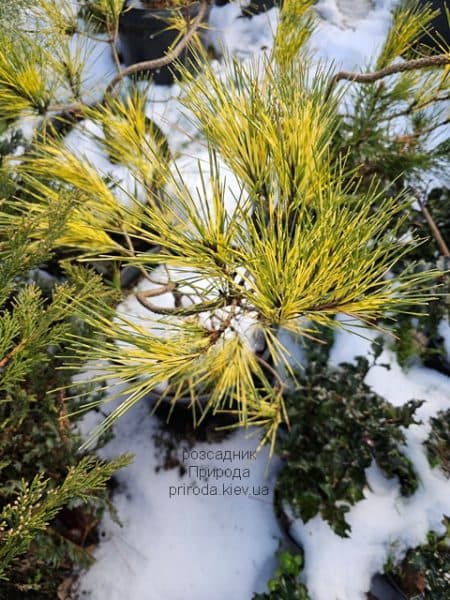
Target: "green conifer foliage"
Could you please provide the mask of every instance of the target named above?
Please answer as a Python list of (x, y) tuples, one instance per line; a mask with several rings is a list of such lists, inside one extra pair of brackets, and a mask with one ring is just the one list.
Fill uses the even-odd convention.
[(74, 317), (72, 297), (81, 302), (93, 294), (106, 299), (107, 294), (98, 276), (73, 269), (67, 275), (74, 283), (55, 283), (49, 275), (40, 274), (46, 286), (39, 285), (39, 266), (51, 257), (51, 249), (64, 227), (68, 206), (61, 205), (59, 210), (35, 218), (24, 216), (11, 220), (16, 211), (16, 200), (13, 196), (14, 182), (5, 180), (0, 201), (0, 526), (0, 597), (5, 598), (54, 598), (62, 579), (70, 574), (73, 565), (87, 565), (92, 560), (87, 548), (95, 542), (95, 526), (108, 501), (107, 484), (115, 470), (126, 464), (126, 456), (110, 462), (99, 461), (94, 454), (79, 453), (81, 441), (67, 415), (71, 404), (64, 391), (55, 389), (68, 383), (70, 373), (62, 371), (64, 347), (63, 341), (70, 331), (80, 331), (80, 324)]

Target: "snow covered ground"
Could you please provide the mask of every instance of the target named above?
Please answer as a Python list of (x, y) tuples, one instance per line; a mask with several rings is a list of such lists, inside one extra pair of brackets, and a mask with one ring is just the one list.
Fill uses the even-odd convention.
[[(182, 478), (177, 469), (154, 471), (159, 462), (153, 436), (158, 426), (157, 418), (149, 416), (149, 408), (143, 402), (120, 419), (115, 430), (115, 437), (102, 454), (112, 457), (120, 452), (134, 452), (135, 462), (118, 474), (119, 488), (113, 499), (123, 528), (106, 516), (101, 525), (101, 542), (96, 552), (97, 563), (81, 578), (81, 598), (88, 597), (94, 600), (192, 600), (250, 599), (256, 590), (262, 591), (275, 566), (274, 554), (281, 534), (273, 512), (272, 497), (276, 462), (270, 463), (267, 475), (268, 455), (264, 450), (254, 460), (201, 460), (194, 452), (208, 451), (209, 456), (230, 451), (253, 452), (257, 443), (254, 437), (248, 438), (240, 431), (219, 443), (197, 444), (185, 462), (192, 467)], [(200, 481), (196, 467), (209, 468), (211, 475), (207, 482)], [(220, 469), (233, 469), (234, 480), (228, 471), (222, 475)], [(236, 469), (244, 476), (244, 468), (250, 472), (239, 480)]]
[[(142, 403), (125, 415), (116, 425), (114, 438), (101, 450), (104, 456), (114, 456), (123, 451), (135, 453), (135, 462), (117, 474), (119, 486), (113, 498), (123, 528), (106, 516), (101, 524), (102, 540), (96, 551), (96, 564), (80, 578), (79, 597), (94, 600), (249, 600), (254, 592), (263, 590), (275, 567), (274, 554), (281, 536), (272, 508), (272, 491), (277, 462), (268, 463), (267, 451), (263, 451), (252, 461), (221, 462), (215, 453), (254, 451), (258, 440), (239, 431), (219, 443), (195, 445), (194, 451), (211, 451), (204, 461), (190, 455), (186, 464), (207, 469), (213, 474), (208, 483), (213, 485), (220, 468), (248, 469), (248, 477), (233, 480), (226, 471), (217, 480), (218, 494), (210, 494), (205, 482), (200, 482), (195, 467), (181, 478), (178, 468), (156, 472), (160, 459), (153, 435), (157, 432), (159, 421), (149, 414), (149, 407)], [(374, 466), (369, 473), (371, 488), (348, 516), (353, 531), (351, 539), (340, 539), (318, 516), (306, 525), (298, 521), (294, 531), (306, 549), (305, 579), (313, 600), (360, 600), (369, 588), (371, 577), (380, 570), (391, 552), (401, 554), (407, 547), (424, 541), (428, 529), (439, 530), (442, 514), (450, 514), (450, 485), (441, 472), (428, 466), (421, 444), (429, 430), (428, 419), (439, 410), (450, 405), (450, 378), (420, 366), (403, 373), (390, 351), (386, 351), (378, 362), (390, 362), (391, 370), (376, 366), (370, 370), (366, 382), (396, 406), (414, 397), (427, 400), (419, 412), (425, 424), (412, 427), (407, 432), (407, 453), (414, 460), (423, 484), (411, 498), (400, 499), (397, 481), (387, 480)], [(351, 69), (369, 64), (374, 53), (381, 45), (389, 25), (392, 0), (361, 0), (350, 3), (343, 0), (319, 0), (317, 8), (321, 18), (309, 46), (318, 60), (334, 61), (337, 67)], [(211, 40), (218, 51), (227, 51), (243, 59), (270, 47), (277, 20), (277, 9), (250, 19), (241, 19), (239, 6), (231, 4), (221, 8), (214, 7), (210, 14)], [(158, 122), (168, 137), (171, 149), (182, 153), (178, 166), (195, 188), (200, 179), (196, 160), (205, 156), (201, 140), (191, 140), (192, 128), (180, 111), (178, 85), (169, 88), (153, 87), (146, 113)], [(369, 343), (356, 335), (342, 332), (337, 335), (331, 358), (335, 364), (369, 352)], [(99, 414), (91, 413), (86, 416), (82, 427), (88, 433)], [(449, 323), (443, 323), (441, 327), (450, 353)]]

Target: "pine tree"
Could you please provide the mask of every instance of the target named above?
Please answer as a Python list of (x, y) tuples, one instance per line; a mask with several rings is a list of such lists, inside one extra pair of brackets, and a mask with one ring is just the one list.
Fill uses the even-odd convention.
[[(377, 59), (374, 74), (332, 73), (319, 66), (311, 77), (311, 59), (303, 47), (314, 25), (310, 10), (313, 2), (284, 2), (272, 55), (244, 65), (230, 59), (222, 76), (206, 63), (199, 78), (185, 71), (184, 105), (207, 139), (211, 157), (202, 188), (194, 194), (173, 170), (167, 148), (157, 128), (144, 117), (145, 93), (132, 87), (120, 95), (119, 87), (130, 70), (120, 71), (105, 86), (101, 102), (85, 102), (78, 84), (83, 65), (82, 52), (68, 52), (69, 37), (76, 31), (81, 39), (92, 34), (89, 21), (82, 30), (71, 9), (52, 11), (52, 0), (39, 0), (36, 4), (43, 41), (23, 31), (14, 43), (4, 31), (0, 61), (1, 107), (10, 120), (27, 111), (38, 115), (42, 125), (28, 152), (9, 166), (20, 178), (24, 198), (18, 211), (40, 218), (55, 207), (71, 202), (66, 228), (54, 245), (70, 249), (85, 259), (139, 267), (144, 281), (134, 296), (149, 312), (138, 324), (104, 306), (74, 299), (80, 314), (88, 324), (101, 330), (99, 341), (86, 346), (75, 339), (74, 352), (78, 359), (107, 359), (111, 373), (128, 383), (128, 397), (108, 418), (101, 430), (148, 393), (161, 392), (173, 402), (190, 397), (195, 419), (209, 410), (236, 412), (240, 425), (257, 424), (266, 428), (266, 439), (274, 443), (277, 427), (287, 420), (283, 399), (286, 384), (278, 371), (294, 373), (280, 335), (285, 331), (298, 338), (317, 336), (317, 326), (338, 327), (337, 312), (374, 326), (384, 316), (412, 310), (430, 300), (429, 287), (439, 271), (417, 272), (402, 260), (418, 243), (397, 240), (409, 216), (412, 197), (398, 179), (441, 164), (442, 147), (424, 156), (428, 134), (441, 124), (441, 100), (448, 92), (449, 48), (436, 57), (414, 55), (411, 61), (398, 66), (396, 58), (416, 52), (414, 43), (433, 15), (408, 2), (395, 12), (393, 27)], [(90, 162), (69, 149), (49, 125), (68, 116), (76, 120), (88, 119), (98, 127), (89, 133), (112, 158), (126, 166), (136, 182), (133, 191), (110, 179)], [(115, 1), (95, 3), (97, 18), (108, 32), (114, 48), (119, 12)], [(218, 155), (241, 183), (241, 193), (230, 202), (229, 193), (221, 178)], [(159, 308), (153, 298), (168, 293), (175, 295), (174, 308)], [(390, 129), (398, 114), (409, 123), (403, 136)], [(342, 103), (352, 95), (354, 105), (343, 115)], [(341, 80), (356, 82), (339, 87)]]

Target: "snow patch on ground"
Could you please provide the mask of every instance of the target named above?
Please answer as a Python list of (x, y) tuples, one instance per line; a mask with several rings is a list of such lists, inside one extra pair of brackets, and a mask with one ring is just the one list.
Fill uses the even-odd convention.
[[(158, 426), (157, 418), (149, 416), (149, 408), (143, 402), (125, 415), (116, 425), (115, 437), (100, 453), (105, 457), (113, 457), (122, 452), (134, 452), (134, 462), (117, 474), (119, 487), (112, 500), (124, 527), (119, 526), (108, 517), (103, 518), (101, 529), (102, 542), (96, 551), (97, 562), (81, 579), (78, 597), (96, 600), (222, 600), (226, 598), (249, 599), (255, 590), (262, 591), (275, 565), (274, 555), (280, 534), (272, 506), (274, 477), (277, 469), (276, 460), (269, 463), (267, 450), (263, 450), (254, 461), (223, 462), (212, 460), (188, 460), (190, 466), (248, 468), (251, 476), (245, 479), (222, 478), (217, 481), (219, 495), (195, 495), (186, 488), (199, 482), (193, 470), (180, 477), (177, 469), (154, 471), (158, 464), (153, 436)], [(258, 442), (255, 437), (248, 438), (241, 430), (218, 444), (196, 444), (195, 450), (254, 452)], [(223, 484), (228, 491), (230, 485), (250, 487), (250, 495), (223, 495)], [(269, 490), (267, 495), (253, 495), (252, 490), (265, 487)], [(200, 489), (205, 488), (206, 482), (200, 482)], [(217, 482), (210, 479), (211, 486)]]

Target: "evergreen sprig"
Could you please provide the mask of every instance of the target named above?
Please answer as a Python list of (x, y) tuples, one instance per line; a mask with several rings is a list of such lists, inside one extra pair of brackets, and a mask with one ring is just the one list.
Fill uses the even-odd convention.
[(351, 528), (344, 518), (351, 506), (364, 498), (364, 489), (368, 485), (366, 471), (374, 460), (389, 478), (398, 477), (402, 494), (409, 495), (417, 489), (418, 481), (412, 465), (402, 450), (405, 438), (403, 429), (416, 423), (414, 414), (423, 401), (412, 400), (400, 407), (393, 406), (371, 390), (364, 382), (369, 366), (368, 360), (359, 356), (355, 365), (343, 363), (337, 368), (326, 367), (322, 360), (312, 360), (298, 379), (298, 387), (286, 397), (286, 408), (291, 428), (279, 437), (275, 450), (286, 461), (277, 481), (279, 501), (288, 505), (305, 523), (319, 513), (326, 520), (338, 535), (348, 536)]
[[(93, 531), (102, 511), (108, 504), (106, 484), (114, 470), (127, 462), (124, 457), (109, 463), (98, 462), (92, 454), (80, 454), (79, 449), (81, 440), (68, 416), (71, 404), (63, 391), (53, 391), (69, 382), (69, 372), (60, 369), (64, 364), (64, 341), (70, 331), (89, 333), (74, 316), (74, 298), (81, 302), (93, 296), (105, 302), (112, 294), (94, 273), (79, 267), (67, 267), (65, 283), (41, 271), (42, 264), (52, 259), (52, 250), (65, 227), (70, 207), (70, 197), (39, 213), (28, 214), (19, 208), (16, 178), (12, 177), (2, 189), (6, 197), (1, 200), (0, 225), (0, 520), (0, 597), (12, 598), (34, 593), (47, 597), (54, 597), (59, 584), (74, 564), (86, 566), (90, 558), (85, 546), (96, 540)], [(63, 516), (72, 512), (84, 521), (83, 525), (65, 527)], [(46, 283), (42, 290), (38, 283), (43, 277)]]
[(431, 428), (431, 432), (425, 443), (426, 448), (429, 461), (432, 467), (440, 466), (447, 476), (450, 476), (450, 409), (446, 411), (441, 411), (434, 417), (430, 418)]
[(38, 475), (30, 482), (23, 480), (19, 494), (13, 502), (4, 506), (0, 514), (0, 579), (5, 578), (8, 569), (16, 558), (25, 552), (38, 533), (45, 530), (50, 522), (64, 505), (75, 500), (86, 503), (92, 503), (95, 499), (95, 493), (104, 489), (112, 474), (118, 469), (127, 465), (131, 459), (128, 455), (112, 461), (104, 462), (89, 456), (80, 460), (76, 466), (70, 468), (64, 481), (58, 488), (52, 487), (43, 475)]
[(252, 600), (310, 600), (310, 597), (304, 584), (298, 581), (303, 567), (303, 556), (299, 554), (293, 554), (285, 550), (280, 549), (277, 553), (278, 565), (273, 576), (267, 583), (268, 592), (264, 593), (258, 593), (253, 596)]
[(385, 569), (395, 581), (397, 585), (408, 598), (420, 598), (424, 600), (446, 600), (450, 579), (450, 551), (449, 542), (450, 527), (448, 517), (443, 522), (445, 529), (444, 535), (432, 531), (428, 533), (426, 542), (409, 550), (401, 562), (392, 566), (386, 565)]

